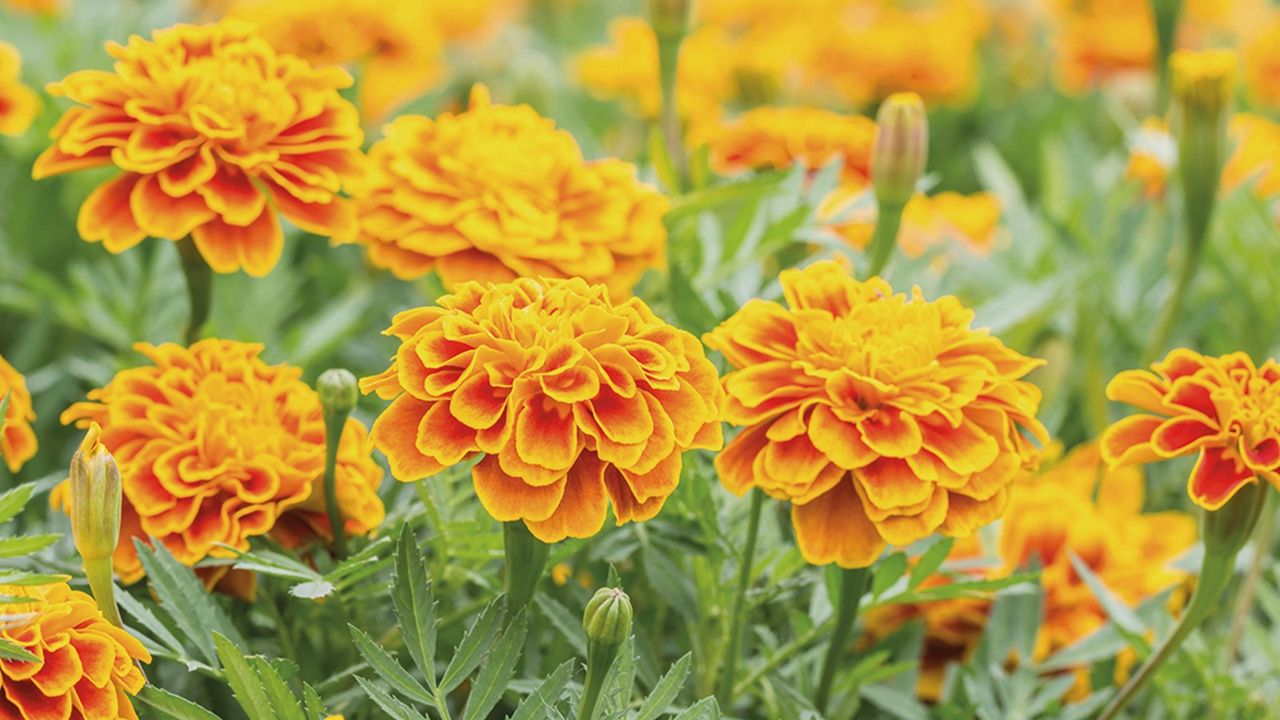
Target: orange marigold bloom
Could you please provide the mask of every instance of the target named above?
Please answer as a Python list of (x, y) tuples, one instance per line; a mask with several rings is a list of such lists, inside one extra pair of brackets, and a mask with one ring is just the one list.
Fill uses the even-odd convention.
[[(330, 527), (316, 503), (323, 503), (324, 426), (319, 396), (301, 380), (301, 369), (286, 365), (268, 365), (260, 359), (261, 345), (209, 338), (187, 348), (175, 344), (134, 346), (153, 364), (120, 371), (107, 386), (89, 392), (89, 402), (76, 403), (62, 414), (62, 421), (84, 427), (95, 421), (103, 428), (101, 439), (120, 465), (124, 498), (121, 540), (114, 557), (116, 572), (128, 583), (144, 574), (133, 545), (134, 538), (156, 538), (180, 561), (191, 566), (206, 558), (233, 555), (220, 544), (247, 551), (251, 537), (267, 534), (283, 522), (281, 541), (296, 545), (316, 535), (328, 537)], [(381, 520), (384, 512), (375, 492), (382, 474), (370, 458), (363, 427), (351, 419), (341, 441), (337, 483), (348, 532), (367, 532)]]
[(411, 482), (478, 455), (483, 456), (471, 472), (477, 496), (490, 515), (502, 522), (522, 520), (542, 542), (590, 536), (601, 530), (610, 502), (618, 524), (655, 517), (679, 481), (682, 451), (693, 448), (718, 449), (722, 443), (720, 417), (723, 395), (714, 369), (694, 336), (664, 323), (637, 297), (614, 304), (603, 285), (588, 285), (583, 279), (537, 280), (526, 278), (503, 284), (466, 283), (431, 306), (399, 313), (387, 332), (402, 342), (388, 371), (362, 380), (362, 389), (393, 401), (373, 425), (372, 438), (389, 461), (393, 477)]
[(969, 327), (974, 315), (952, 296), (926, 302), (918, 288), (909, 296), (894, 293), (884, 280), (856, 281), (836, 262), (820, 261), (802, 270), (786, 270), (779, 277), (787, 305), (753, 299), (703, 340), (737, 368), (722, 379), (728, 398), (725, 420), (745, 428), (715, 460), (723, 485), (740, 496), (753, 486), (792, 504), (792, 520), (802, 555), (813, 564), (836, 563), (846, 568), (870, 566), (887, 544), (906, 545), (937, 531), (962, 537), (999, 516), (1007, 503), (1009, 484), (1034, 453), (1022, 430), (1044, 440), (1047, 432), (1035, 417), (1041, 391), (1021, 378), (1043, 362), (1015, 352), (984, 331)]
[(370, 151), (371, 171), (358, 185), (359, 233), (355, 239), (366, 247), (372, 262), (407, 280), (436, 269), (447, 286), (470, 280), (502, 282), (521, 276), (579, 277), (608, 285), (615, 298), (623, 298), (645, 269), (662, 265), (667, 237), (661, 221), (669, 202), (653, 188), (637, 181), (633, 165), (614, 159), (585, 162), (575, 139), (527, 106), (492, 105), (486, 88), (476, 86), (467, 112), (437, 117), (403, 116), (393, 121)]
[(1114, 78), (1132, 73), (1150, 73), (1156, 52), (1156, 41), (1153, 16), (1147, 0), (1057, 0), (1053, 26), (1058, 30), (1058, 74), (1064, 88), (1072, 92), (1083, 92)]
[(127, 632), (107, 622), (91, 596), (72, 589), (64, 582), (34, 587), (0, 585), (0, 594), (26, 599), (5, 607), (6, 621), (0, 625), (0, 636), (40, 658), (35, 663), (0, 659), (0, 683), (4, 691), (0, 699), (0, 717), (15, 720), (138, 720), (129, 697), (141, 691), (146, 679), (134, 661), (151, 662), (151, 656), (141, 643)]
[(1235, 148), (1223, 168), (1222, 179), (1223, 192), (1228, 192), (1252, 183), (1251, 190), (1260, 198), (1270, 198), (1280, 195), (1280, 124), (1262, 116), (1251, 114), (1238, 114), (1231, 120), (1230, 133)]
[(0, 355), (0, 403), (8, 396), (8, 405), (0, 420), (0, 455), (11, 473), (17, 473), (25, 463), (37, 452), (37, 439), (30, 424), (35, 418), (31, 395), (22, 376)]
[(711, 131), (707, 139), (713, 164), (719, 172), (728, 173), (745, 170), (786, 169), (799, 161), (812, 170), (820, 169), (837, 158), (843, 159), (845, 182), (864, 187), (869, 181), (870, 156), (876, 133), (875, 121), (860, 115), (845, 115), (818, 108), (797, 106), (793, 107), (764, 107), (751, 110)]
[(304, 230), (324, 235), (348, 235), (354, 231), (355, 213), (337, 193), (359, 171), (362, 136), (356, 110), (337, 93), (352, 81), (345, 71), (334, 67), (315, 69), (298, 57), (278, 53), (246, 23), (228, 21), (206, 26), (182, 25), (154, 32), (150, 41), (134, 35), (126, 45), (108, 44), (108, 51), (116, 60), (115, 71), (81, 70), (50, 86), (50, 91), (82, 104), (67, 111), (52, 132), (55, 143), (37, 159), (32, 174), (38, 178), (101, 165), (116, 165), (122, 172), (93, 191), (79, 210), (78, 229), (84, 240), (103, 243), (110, 252), (120, 253), (149, 236), (178, 240), (190, 234), (204, 259), (218, 273), (243, 270), (258, 277), (271, 271), (282, 253), (283, 237), (276, 211)]
[(1243, 49), (1244, 76), (1251, 99), (1263, 106), (1271, 108), (1280, 107), (1280, 15), (1275, 15), (1251, 41)]
[(31, 125), (40, 109), (40, 101), (35, 92), (21, 82), (20, 76), (21, 66), (21, 58), (15, 47), (5, 42), (0, 42), (0, 135), (18, 136), (25, 132)]
[[(902, 224), (897, 243), (907, 257), (917, 258), (938, 246), (959, 247), (979, 256), (989, 256), (996, 246), (1001, 210), (999, 202), (994, 194), (986, 192), (965, 195), (953, 192), (944, 192), (933, 196), (917, 195), (908, 202), (903, 211)], [(839, 236), (854, 248), (864, 250), (870, 242), (876, 219), (876, 209), (874, 197), (867, 187), (845, 183), (833, 190), (819, 205), (818, 218), (828, 224), (827, 229)]]
[(1188, 493), (1193, 502), (1208, 510), (1220, 509), (1244, 484), (1258, 482), (1258, 475), (1280, 488), (1280, 365), (1269, 359), (1259, 368), (1246, 353), (1238, 352), (1219, 357), (1206, 356), (1187, 349), (1175, 349), (1149, 370), (1130, 370), (1119, 373), (1107, 386), (1107, 398), (1135, 406), (1146, 412), (1125, 418), (1108, 428), (1102, 439), (1102, 456), (1111, 467), (1150, 462), (1196, 453), (1198, 458), (1188, 480)]

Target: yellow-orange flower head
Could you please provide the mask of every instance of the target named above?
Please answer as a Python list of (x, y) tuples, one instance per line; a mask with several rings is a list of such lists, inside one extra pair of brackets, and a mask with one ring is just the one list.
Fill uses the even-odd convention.
[(24, 378), (0, 355), (0, 403), (8, 397), (8, 404), (4, 413), (0, 417), (0, 459), (3, 459), (10, 472), (17, 473), (25, 463), (37, 452), (37, 440), (30, 423), (36, 419), (32, 404), (32, 400)]
[(567, 280), (520, 279), (506, 284), (466, 283), (431, 306), (398, 314), (388, 332), (402, 342), (389, 370), (361, 381), (363, 390), (394, 400), (373, 425), (372, 436), (398, 480), (415, 481), (476, 455), (484, 455), (471, 472), (477, 496), (490, 515), (503, 522), (522, 520), (536, 537), (548, 543), (571, 537), (590, 537), (602, 528), (610, 502), (618, 524), (653, 518), (676, 487), (685, 449), (721, 447), (720, 413), (723, 399), (716, 372), (695, 337), (663, 322), (638, 298), (612, 303), (605, 287), (574, 278)]
[(847, 568), (870, 566), (887, 544), (905, 545), (937, 531), (962, 537), (999, 516), (1007, 502), (1009, 484), (1034, 454), (1024, 430), (1043, 440), (1046, 432), (1035, 416), (1041, 392), (1022, 378), (1042, 362), (1018, 354), (984, 331), (970, 329), (973, 313), (952, 296), (927, 303), (917, 288), (911, 297), (897, 294), (880, 278), (858, 283), (836, 262), (822, 261), (801, 270), (786, 270), (779, 276), (787, 306), (754, 299), (704, 339), (709, 346), (722, 352), (735, 369), (722, 380), (728, 396), (726, 420), (745, 428), (715, 460), (723, 484), (738, 495), (755, 486), (792, 505), (792, 520), (802, 555), (813, 564), (835, 563)]
[(40, 658), (34, 662), (0, 660), (0, 717), (16, 720), (138, 720), (129, 697), (142, 689), (146, 679), (134, 661), (151, 662), (151, 655), (132, 635), (107, 621), (90, 595), (70, 589), (65, 581), (37, 587), (0, 586), (0, 593), (26, 600), (5, 607), (6, 622), (0, 625), (0, 636)]
[[(84, 426), (96, 421), (102, 428), (101, 440), (120, 465), (125, 506), (121, 541), (115, 553), (115, 569), (126, 582), (136, 581), (144, 573), (134, 551), (133, 538), (156, 538), (186, 565), (229, 554), (220, 544), (247, 551), (250, 538), (271, 532), (282, 519), (293, 521), (284, 528), (286, 544), (297, 544), (308, 538), (297, 523), (328, 537), (329, 524), (311, 511), (322, 493), (325, 436), (321, 405), (315, 392), (300, 379), (301, 369), (286, 365), (268, 365), (260, 359), (261, 345), (209, 338), (188, 348), (172, 344), (135, 346), (153, 364), (120, 371), (107, 386), (89, 392), (89, 402), (77, 403), (63, 413), (62, 420)], [(375, 494), (380, 473), (370, 457), (358, 421), (350, 420), (344, 433), (337, 483), (341, 504), (348, 532), (366, 532), (382, 519), (382, 507)]]
[(31, 125), (40, 109), (40, 100), (34, 91), (21, 82), (20, 76), (21, 66), (20, 56), (14, 46), (0, 41), (0, 135), (18, 136), (25, 132)]
[(713, 163), (720, 172), (767, 169), (785, 169), (800, 161), (810, 170), (818, 170), (839, 157), (843, 162), (843, 180), (863, 187), (868, 183), (871, 151), (876, 138), (876, 123), (868, 117), (855, 115), (845, 115), (818, 108), (795, 106), (791, 107), (764, 107), (751, 110), (711, 131), (708, 141)]
[(242, 269), (257, 277), (271, 271), (282, 253), (283, 237), (277, 212), (307, 231), (330, 236), (354, 233), (355, 216), (338, 192), (360, 170), (362, 133), (355, 108), (337, 93), (352, 81), (344, 70), (334, 67), (315, 69), (301, 59), (274, 51), (250, 26), (235, 20), (204, 26), (180, 26), (154, 32), (150, 41), (134, 35), (126, 45), (110, 44), (107, 49), (116, 60), (115, 71), (79, 70), (49, 89), (81, 104), (67, 111), (51, 133), (55, 143), (37, 159), (32, 173), (38, 178), (101, 165), (116, 165), (122, 172), (93, 191), (79, 210), (78, 231), (85, 240), (103, 243), (110, 252), (122, 252), (149, 236), (178, 240), (190, 234), (204, 259), (216, 272), (227, 273)]
[(666, 236), (661, 220), (669, 204), (663, 195), (636, 180), (634, 166), (612, 158), (586, 163), (574, 138), (529, 107), (493, 105), (484, 86), (476, 86), (467, 112), (437, 117), (403, 116), (392, 122), (370, 152), (371, 170), (357, 191), (360, 222), (357, 240), (367, 248), (371, 262), (407, 280), (435, 269), (448, 287), (469, 280), (502, 282), (519, 277), (578, 277), (608, 285), (615, 298), (622, 299), (645, 270), (663, 263)]
[(1211, 358), (1187, 349), (1177, 349), (1152, 366), (1153, 371), (1130, 370), (1119, 373), (1107, 386), (1107, 398), (1140, 408), (1144, 413), (1127, 417), (1109, 427), (1102, 439), (1102, 456), (1112, 467), (1156, 461), (1196, 453), (1198, 457), (1187, 483), (1192, 501), (1209, 511), (1219, 509), (1242, 487), (1263, 477), (1274, 486), (1280, 485), (1280, 363), (1269, 359), (1259, 368), (1244, 352)]

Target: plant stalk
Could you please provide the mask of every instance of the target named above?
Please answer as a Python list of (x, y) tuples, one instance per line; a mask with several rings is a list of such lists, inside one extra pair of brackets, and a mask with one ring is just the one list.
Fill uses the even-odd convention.
[(688, 168), (688, 163), (684, 147), (677, 95), (678, 64), (681, 46), (684, 38), (684, 34), (660, 34), (658, 39), (661, 103), (659, 126), (665, 141), (666, 150), (680, 187), (672, 189), (677, 194), (683, 191)]
[(879, 276), (883, 271), (892, 255), (900, 229), (903, 211), (905, 206), (901, 204), (881, 203), (878, 209), (877, 217), (869, 250), (871, 258), (867, 278)]
[(111, 556), (92, 560), (85, 561), (84, 568), (92, 594), (99, 608), (106, 620), (120, 628), (124, 627), (115, 596), (115, 588), (113, 580), (113, 565)]
[(208, 319), (210, 313), (212, 294), (212, 270), (203, 258), (191, 237), (187, 236), (176, 243), (181, 258), (181, 262), (187, 285), (190, 313), (184, 336), (187, 344), (191, 345), (200, 339), (202, 330)]
[(504, 590), (506, 594), (506, 616), (505, 623), (509, 623), (519, 612), (530, 604), (542, 578), (549, 554), (550, 547), (533, 536), (522, 521), (503, 522), (505, 559), (504, 580)]
[(731, 707), (735, 687), (736, 671), (743, 639), (743, 623), (746, 606), (746, 595), (751, 582), (754, 559), (765, 496), (763, 492), (757, 488), (752, 490), (748, 530), (739, 569), (733, 606), (726, 654), (724, 658), (725, 664), (720, 676), (717, 693), (717, 700), (721, 707), (727, 710)]
[(866, 591), (870, 572), (867, 568), (842, 569), (841, 583), (835, 625), (823, 664), (815, 696), (814, 706), (821, 712), (825, 714), (830, 698), (837, 669), (850, 643), (861, 600)]
[(602, 643), (597, 641), (590, 641), (588, 647), (588, 654), (587, 671), (582, 698), (577, 715), (577, 720), (588, 720), (592, 717), (609, 670), (622, 645)]
[(350, 411), (326, 410), (324, 418), (326, 441), (326, 448), (324, 478), (324, 486), (327, 514), (333, 537), (334, 556), (340, 561), (347, 556), (347, 548), (345, 526), (337, 496), (336, 485), (336, 474), (337, 458), (341, 439)]

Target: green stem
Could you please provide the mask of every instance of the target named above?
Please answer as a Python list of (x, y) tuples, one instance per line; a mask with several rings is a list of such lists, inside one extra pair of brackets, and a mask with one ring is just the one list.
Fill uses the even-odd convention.
[(867, 277), (875, 277), (882, 273), (892, 254), (899, 233), (904, 205), (887, 203), (882, 203), (878, 209), (877, 217), (869, 250), (871, 259)]
[(340, 560), (347, 556), (345, 526), (338, 501), (336, 487), (336, 474), (337, 458), (342, 434), (350, 411), (333, 410), (325, 413), (324, 420), (326, 435), (326, 448), (324, 484), (326, 507), (333, 537), (334, 556)]
[(542, 578), (549, 554), (550, 547), (533, 536), (522, 521), (504, 522), (504, 545), (505, 553), (504, 590), (506, 594), (506, 623), (511, 622), (518, 613), (529, 605)]
[(115, 588), (113, 580), (113, 568), (111, 556), (95, 560), (85, 560), (84, 567), (91, 592), (103, 616), (112, 624), (123, 629), (123, 624), (115, 597)]
[(678, 62), (683, 37), (682, 33), (672, 35), (659, 35), (658, 42), (661, 97), (661, 106), (659, 123), (665, 142), (668, 155), (680, 186), (672, 189), (678, 194), (683, 188), (688, 166), (682, 135), (677, 95)]
[(1255, 534), (1254, 549), (1250, 563), (1238, 592), (1232, 615), (1232, 619), (1226, 643), (1226, 655), (1230, 663), (1236, 659), (1250, 617), (1264, 568), (1272, 559), (1270, 552), (1276, 528), (1276, 493), (1266, 493), (1265, 506)]
[(193, 240), (189, 236), (177, 242), (178, 249), (187, 285), (190, 313), (184, 337), (188, 346), (200, 339), (202, 330), (208, 319), (210, 311), (212, 294), (212, 270), (201, 255)]
[(829, 702), (837, 669), (849, 646), (859, 607), (862, 597), (866, 591), (869, 575), (868, 568), (842, 569), (841, 584), (835, 624), (822, 668), (819, 682), (815, 695), (814, 705), (820, 712), (825, 713)]
[(1157, 55), (1154, 59), (1159, 82), (1158, 95), (1158, 106), (1163, 108), (1167, 102), (1169, 87), (1169, 75), (1168, 62), (1173, 50), (1179, 18), (1184, 0), (1151, 0), (1157, 40)]
[(729, 709), (732, 703), (737, 664), (739, 660), (740, 648), (743, 638), (743, 630), (742, 626), (745, 613), (747, 591), (750, 585), (759, 529), (765, 496), (763, 492), (757, 488), (752, 490), (749, 521), (746, 540), (740, 562), (731, 620), (725, 663), (721, 676), (717, 692), (717, 700), (722, 708)]
[(587, 674), (585, 679), (582, 699), (577, 714), (577, 720), (587, 720), (592, 717), (602, 689), (609, 670), (621, 646), (616, 644), (607, 644), (594, 641), (590, 641), (588, 648)]
[(833, 621), (829, 620), (823, 623), (814, 626), (770, 657), (763, 663), (751, 671), (734, 689), (734, 694), (741, 694), (746, 692), (762, 677), (771, 672), (803, 651), (818, 640), (822, 636), (829, 632), (833, 626)]
[(1181, 309), (1187, 292), (1198, 268), (1201, 242), (1194, 242), (1188, 244), (1170, 295), (1166, 302), (1160, 319), (1144, 353), (1142, 365), (1149, 365), (1156, 360), (1165, 349), (1171, 337), (1173, 330), (1181, 316)]

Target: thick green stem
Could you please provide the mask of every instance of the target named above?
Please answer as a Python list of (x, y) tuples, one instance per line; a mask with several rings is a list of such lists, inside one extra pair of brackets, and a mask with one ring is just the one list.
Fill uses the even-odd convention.
[(743, 636), (743, 623), (745, 612), (747, 591), (750, 585), (759, 529), (764, 503), (765, 495), (760, 489), (752, 490), (749, 521), (746, 540), (740, 562), (726, 652), (716, 695), (720, 706), (727, 710), (731, 707), (734, 692), (736, 669), (739, 658)]
[(184, 337), (187, 344), (192, 344), (200, 339), (202, 330), (209, 317), (212, 294), (212, 270), (201, 255), (192, 238), (189, 236), (177, 242), (178, 249), (187, 285), (190, 313)]
[(506, 594), (506, 623), (510, 622), (520, 611), (529, 605), (542, 578), (549, 554), (550, 547), (533, 536), (522, 521), (504, 522), (504, 547), (505, 553), (504, 590)]
[(326, 447), (324, 484), (326, 508), (333, 537), (334, 556), (340, 560), (347, 556), (345, 526), (337, 496), (336, 485), (336, 474), (337, 458), (342, 434), (350, 411), (330, 410), (325, 413)]
[(1176, 34), (1184, 0), (1151, 0), (1151, 4), (1155, 26), (1157, 41), (1157, 55), (1154, 60), (1159, 80), (1158, 96), (1158, 107), (1164, 107), (1167, 102), (1169, 86), (1169, 58), (1173, 51)]
[(688, 167), (684, 146), (677, 95), (677, 86), (678, 64), (683, 34), (663, 35), (658, 36), (659, 65), (662, 106), (660, 113), (659, 124), (665, 143), (666, 150), (680, 186), (671, 190), (678, 193), (683, 190)]
[(584, 684), (583, 696), (577, 714), (577, 720), (587, 720), (592, 717), (601, 691), (609, 670), (621, 646), (617, 644), (608, 644), (595, 641), (590, 641), (588, 648), (587, 674)]
[(836, 610), (836, 620), (827, 652), (824, 659), (819, 682), (815, 695), (814, 706), (824, 714), (830, 699), (836, 673), (842, 659), (848, 650), (862, 597), (866, 591), (869, 575), (868, 568), (843, 569), (839, 597), (839, 604)]
[(898, 204), (882, 203), (878, 209), (877, 217), (869, 250), (871, 258), (867, 278), (874, 277), (881, 274), (892, 255), (899, 231), (904, 205)]
[(1182, 306), (1187, 292), (1199, 266), (1199, 259), (1202, 242), (1192, 242), (1187, 245), (1170, 295), (1166, 302), (1155, 330), (1144, 353), (1142, 365), (1148, 365), (1155, 361), (1165, 349), (1180, 318)]
[(1226, 643), (1226, 655), (1230, 663), (1236, 659), (1248, 623), (1264, 569), (1272, 562), (1270, 550), (1274, 539), (1277, 515), (1276, 493), (1267, 493), (1265, 504), (1254, 538), (1254, 551), (1249, 565), (1238, 592), (1232, 614), (1232, 620)]
[(104, 617), (112, 624), (123, 629), (123, 625), (115, 597), (115, 588), (113, 580), (113, 568), (111, 556), (94, 560), (85, 560), (84, 567), (90, 589), (97, 604)]

